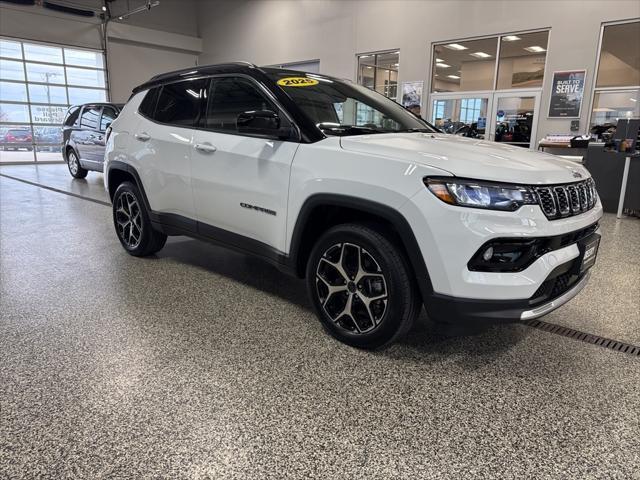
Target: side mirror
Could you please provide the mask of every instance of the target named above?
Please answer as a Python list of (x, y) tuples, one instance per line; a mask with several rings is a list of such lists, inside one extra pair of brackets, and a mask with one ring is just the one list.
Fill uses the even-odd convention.
[(247, 111), (239, 114), (236, 121), (238, 132), (244, 134), (266, 136), (270, 137), (285, 138), (289, 136), (289, 128), (281, 129), (281, 122), (280, 118), (276, 112), (269, 110), (256, 110), (254, 111)]

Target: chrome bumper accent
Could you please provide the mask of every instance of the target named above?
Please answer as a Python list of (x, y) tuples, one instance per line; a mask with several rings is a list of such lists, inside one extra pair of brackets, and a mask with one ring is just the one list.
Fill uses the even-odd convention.
[(552, 301), (534, 309), (522, 312), (520, 319), (523, 320), (528, 320), (537, 318), (547, 314), (565, 304), (579, 293), (586, 285), (590, 277), (591, 273), (587, 272), (582, 279), (566, 292)]

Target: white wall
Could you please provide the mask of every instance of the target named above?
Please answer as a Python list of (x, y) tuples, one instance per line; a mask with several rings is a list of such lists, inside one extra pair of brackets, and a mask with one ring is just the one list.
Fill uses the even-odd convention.
[(320, 0), (236, 0), (232, 1), (204, 1), (199, 3), (198, 28), (203, 41), (203, 52), (200, 58), (200, 64), (226, 61), (245, 60), (261, 65), (283, 63), (309, 58), (320, 58), (321, 72), (356, 80), (356, 53), (400, 48), (400, 81), (425, 80), (428, 87), (431, 44), (436, 42), (551, 27), (538, 133), (538, 137), (557, 132), (569, 132), (570, 119), (546, 119), (553, 70), (587, 69), (587, 79), (580, 127), (586, 131), (589, 106), (591, 100), (600, 26), (602, 22), (640, 17), (640, 2), (633, 0), (586, 1), (580, 0), (531, 0), (527, 1), (497, 0), (472, 1), (467, 0), (432, 1)]
[[(128, 99), (132, 88), (159, 73), (195, 65), (201, 50), (201, 40), (196, 36), (197, 28), (195, 0), (162, 0), (161, 5), (150, 12), (139, 13), (122, 22), (111, 22), (108, 28), (109, 36), (108, 63), (111, 101), (122, 102)], [(85, 18), (50, 11), (38, 6), (24, 7), (0, 3), (0, 35), (26, 39), (102, 50), (100, 19), (95, 18)], [(140, 0), (136, 1), (118, 0), (111, 5), (115, 13), (123, 13), (128, 9), (145, 3)], [(102, 2), (97, 0), (81, 0), (88, 8), (99, 10)]]

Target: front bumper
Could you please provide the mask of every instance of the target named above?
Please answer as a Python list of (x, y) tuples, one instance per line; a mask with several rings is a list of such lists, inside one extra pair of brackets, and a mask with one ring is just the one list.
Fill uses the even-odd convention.
[(529, 320), (543, 316), (562, 306), (576, 296), (587, 285), (590, 275), (588, 271), (577, 277), (573, 283), (555, 297), (547, 298), (541, 297), (523, 300), (484, 300), (455, 298), (434, 293), (425, 303), (426, 310), (432, 320), (445, 323), (453, 323), (472, 326), (500, 323), (508, 323), (523, 320)]
[(467, 263), (486, 242), (498, 239), (524, 239), (561, 237), (568, 238), (582, 230), (592, 232), (591, 228), (603, 215), (600, 201), (590, 210), (577, 216), (549, 221), (538, 206), (525, 206), (516, 212), (502, 212), (449, 206), (427, 192), (418, 194), (403, 206), (403, 213), (413, 227), (428, 273), (428, 288), (421, 288), (426, 311), (433, 320), (451, 323), (506, 322), (535, 318), (543, 315), (562, 305), (578, 294), (588, 280), (588, 272), (579, 273), (582, 256), (577, 243), (564, 243), (562, 247), (546, 252), (521, 271), (507, 272), (470, 271)]

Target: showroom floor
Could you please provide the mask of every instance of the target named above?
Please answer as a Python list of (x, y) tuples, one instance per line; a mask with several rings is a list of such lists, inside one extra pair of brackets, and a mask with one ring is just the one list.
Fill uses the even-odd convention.
[[(518, 324), (498, 327), (476, 336), (447, 338), (435, 335), (424, 317), (404, 341), (384, 351), (373, 353), (348, 348), (326, 335), (310, 310), (302, 283), (259, 261), (181, 237), (172, 239), (155, 259), (128, 257), (115, 238), (100, 175), (91, 173), (86, 181), (72, 181), (63, 165), (0, 166), (0, 314), (0, 478), (411, 478), (640, 478), (640, 358)], [(590, 285), (579, 297), (543, 320), (636, 345), (640, 344), (640, 220), (603, 218), (603, 242)], [(41, 184), (49, 189), (11, 179), (7, 175)]]

